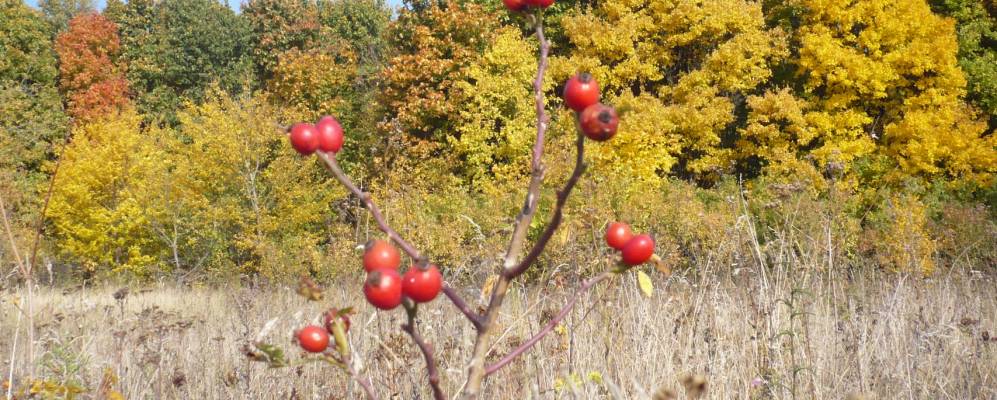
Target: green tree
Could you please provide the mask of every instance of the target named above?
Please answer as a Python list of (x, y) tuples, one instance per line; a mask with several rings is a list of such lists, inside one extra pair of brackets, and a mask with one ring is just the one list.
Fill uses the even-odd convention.
[(262, 80), (269, 80), (279, 61), (279, 56), (292, 49), (300, 50), (309, 48), (317, 38), (320, 30), (317, 7), (311, 0), (251, 0), (242, 8), (242, 16), (247, 20), (252, 33), (251, 38), (252, 54), (258, 73)]
[(43, 167), (45, 162), (54, 158), (55, 149), (62, 143), (66, 133), (67, 120), (62, 107), (62, 101), (56, 86), (57, 66), (55, 55), (50, 46), (50, 31), (41, 14), (18, 0), (0, 0), (0, 191), (12, 208), (15, 225), (24, 226), (36, 220), (38, 191), (46, 176)]
[(54, 36), (66, 30), (69, 26), (69, 21), (74, 17), (80, 14), (94, 12), (95, 8), (92, 0), (40, 0), (38, 4), (51, 28)]
[(128, 78), (132, 89), (136, 91), (140, 110), (148, 116), (161, 116), (175, 124), (175, 110), (179, 108), (183, 99), (202, 100), (209, 85), (216, 81), (225, 91), (240, 92), (251, 82), (251, 60), (248, 56), (250, 32), (248, 24), (225, 5), (211, 0), (166, 0), (159, 2), (148, 0), (132, 0), (125, 4), (109, 2), (107, 15), (120, 26), (123, 46), (122, 56), (128, 63)]
[(386, 5), (384, 0), (318, 0), (318, 6), (320, 21), (324, 29), (329, 31), (330, 36), (343, 40), (351, 46), (361, 66), (376, 68), (382, 63), (387, 43), (384, 36), (391, 18), (391, 11)]
[(955, 18), (957, 22), (956, 30), (959, 42), (959, 64), (967, 75), (967, 83), (968, 99), (989, 116), (990, 130), (997, 129), (997, 3), (978, 0), (930, 0), (933, 10), (947, 16)]

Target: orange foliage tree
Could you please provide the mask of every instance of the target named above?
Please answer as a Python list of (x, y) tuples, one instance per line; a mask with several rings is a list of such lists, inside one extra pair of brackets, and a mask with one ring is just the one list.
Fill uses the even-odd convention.
[(69, 114), (79, 120), (86, 121), (115, 112), (128, 103), (128, 85), (125, 76), (125, 65), (118, 62), (121, 49), (117, 25), (102, 15), (94, 13), (80, 14), (70, 21), (68, 30), (57, 37), (55, 47), (60, 60), (60, 86), (68, 101)]

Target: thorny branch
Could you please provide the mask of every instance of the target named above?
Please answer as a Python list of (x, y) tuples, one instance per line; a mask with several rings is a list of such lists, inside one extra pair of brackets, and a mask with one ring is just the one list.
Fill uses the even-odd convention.
[(440, 378), (438, 369), (431, 345), (427, 344), (418, 332), (416, 323), (417, 305), (406, 300), (404, 305), (408, 318), (407, 323), (402, 324), (402, 329), (409, 334), (419, 348), (423, 355), (427, 366), (428, 378), (435, 400), (447, 400), (440, 386)]

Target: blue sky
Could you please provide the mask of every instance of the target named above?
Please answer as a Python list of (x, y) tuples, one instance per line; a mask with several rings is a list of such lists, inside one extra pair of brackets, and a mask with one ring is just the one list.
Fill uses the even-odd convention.
[[(244, 0), (225, 0), (232, 9), (239, 10), (241, 4)], [(392, 7), (397, 7), (401, 4), (401, 0), (386, 0), (387, 4)], [(106, 0), (95, 0), (95, 3), (99, 9), (103, 8)], [(34, 7), (37, 7), (38, 0), (26, 0), (27, 4), (28, 4)]]

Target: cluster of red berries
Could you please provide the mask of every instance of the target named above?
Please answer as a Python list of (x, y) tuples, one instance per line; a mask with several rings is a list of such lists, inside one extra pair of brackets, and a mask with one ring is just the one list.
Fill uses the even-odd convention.
[(655, 243), (652, 237), (647, 234), (634, 235), (629, 225), (621, 222), (615, 222), (610, 224), (606, 231), (605, 238), (608, 245), (613, 248), (621, 252), (622, 259), (623, 263), (632, 266), (640, 265), (651, 259), (654, 254)]
[(386, 241), (380, 240), (372, 240), (366, 244), (363, 260), (364, 268), (368, 275), (363, 290), (366, 298), (371, 305), (383, 310), (391, 310), (400, 305), (404, 296), (418, 303), (429, 302), (436, 298), (442, 288), (442, 276), (438, 269), (435, 265), (429, 264), (423, 268), (417, 265), (410, 266), (403, 276), (399, 274), (398, 269), (400, 265), (400, 255), (397, 249)]
[(503, 0), (504, 5), (511, 11), (516, 12), (520, 12), (525, 10), (531, 7), (541, 8), (545, 8), (549, 7), (553, 4), (555, 0)]
[(292, 126), (290, 130), (290, 141), (294, 149), (302, 155), (310, 155), (316, 151), (336, 153), (341, 149), (344, 141), (344, 135), (342, 127), (338, 121), (332, 116), (327, 115), (320, 118), (315, 124), (305, 123), (297, 123)]
[(618, 116), (614, 108), (605, 105), (599, 102), (600, 93), (598, 84), (590, 73), (580, 73), (570, 78), (565, 84), (563, 96), (566, 105), (577, 113), (580, 129), (590, 139), (597, 141), (607, 141), (616, 134), (619, 122)]

